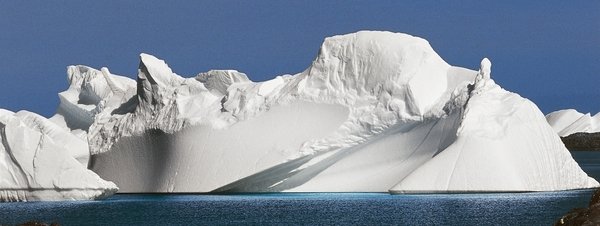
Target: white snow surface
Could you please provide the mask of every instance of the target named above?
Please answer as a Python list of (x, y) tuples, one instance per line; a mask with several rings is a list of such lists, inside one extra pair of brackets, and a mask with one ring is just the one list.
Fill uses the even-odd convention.
[[(174, 73), (164, 61), (147, 54), (141, 54), (137, 81), (111, 73), (105, 68), (98, 70), (83, 66), (71, 66), (68, 70), (70, 88), (59, 94), (61, 102), (56, 115), (49, 120), (87, 144), (91, 155), (89, 167), (104, 179), (114, 181), (122, 192), (276, 192), (280, 191), (317, 192), (399, 192), (546, 191), (597, 187), (598, 183), (584, 173), (570, 155), (535, 104), (516, 94), (504, 90), (491, 79), (491, 63), (487, 58), (482, 60), (479, 72), (449, 65), (434, 51), (426, 40), (405, 34), (373, 31), (363, 31), (355, 33), (326, 38), (315, 60), (305, 71), (294, 75), (282, 75), (265, 82), (253, 82), (243, 73), (233, 70), (213, 70), (187, 79)], [(86, 161), (85, 153), (79, 160)]]
[(104, 181), (93, 172), (87, 169), (89, 155), (87, 143), (74, 135), (39, 115), (25, 111), (14, 113), (0, 108), (0, 201), (27, 201), (50, 200), (82, 200), (101, 198), (109, 196), (117, 191), (116, 185), (111, 182)]
[(546, 117), (547, 122), (549, 123), (557, 134), (562, 137), (565, 137), (574, 133), (582, 132), (585, 133), (595, 133), (600, 132), (600, 112), (593, 116), (589, 113), (581, 113), (574, 109), (566, 109), (549, 113)]

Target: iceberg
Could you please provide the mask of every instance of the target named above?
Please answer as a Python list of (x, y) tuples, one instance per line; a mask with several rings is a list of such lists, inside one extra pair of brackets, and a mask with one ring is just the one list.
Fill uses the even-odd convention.
[(16, 113), (0, 109), (0, 174), (0, 201), (27, 201), (50, 200), (83, 200), (103, 198), (114, 194), (118, 188), (114, 183), (105, 181), (93, 172), (87, 169), (89, 158), (88, 146), (85, 141), (41, 116), (27, 111), (20, 111)]
[[(585, 174), (573, 159), (557, 135), (534, 103), (499, 87), (491, 77), (491, 62), (484, 58), (478, 71), (452, 66), (445, 62), (424, 39), (405, 34), (375, 31), (362, 31), (356, 33), (326, 38), (312, 64), (305, 71), (292, 75), (282, 75), (268, 81), (254, 82), (244, 73), (233, 70), (213, 70), (186, 78), (177, 74), (163, 61), (149, 54), (141, 54), (137, 80), (113, 74), (106, 68), (96, 69), (81, 65), (68, 67), (69, 88), (59, 94), (60, 102), (56, 115), (49, 119), (37, 118), (61, 134), (50, 133), (35, 126), (31, 128), (54, 139), (59, 148), (48, 148), (64, 154), (47, 160), (47, 164), (67, 159), (89, 178), (90, 184), (82, 185), (80, 180), (71, 180), (74, 186), (104, 188), (104, 196), (116, 191), (134, 193), (159, 192), (382, 192), (403, 193), (435, 192), (546, 191), (598, 187), (598, 182)], [(26, 136), (19, 143), (36, 146), (39, 142)], [(57, 180), (57, 175), (44, 175), (47, 180)], [(13, 159), (5, 158), (1, 163), (13, 163)], [(66, 139), (78, 145), (67, 144)]]
[[(326, 38), (317, 57), (309, 68), (299, 74), (279, 76), (269, 81), (253, 82), (243, 73), (232, 70), (214, 70), (189, 78), (179, 76), (162, 60), (147, 54), (141, 54), (137, 81), (89, 68), (75, 73), (74, 77), (105, 78), (85, 85), (71, 83), (87, 96), (94, 96), (95, 103), (70, 110), (72, 115), (86, 113), (92, 118), (87, 133), (92, 158), (90, 168), (104, 179), (114, 181), (123, 192), (349, 192), (354, 191), (387, 192), (522, 191), (543, 191), (595, 187), (598, 183), (586, 175), (572, 158), (535, 104), (515, 94), (502, 89), (491, 78), (491, 62), (484, 58), (479, 72), (449, 65), (434, 51), (426, 40), (409, 35), (389, 32), (363, 31), (357, 33)], [(64, 106), (76, 106), (76, 101), (63, 98)]]
[(549, 113), (546, 117), (547, 122), (549, 123), (557, 134), (562, 137), (566, 137), (572, 134), (577, 133), (595, 133), (600, 132), (600, 112), (593, 116), (589, 113), (581, 113), (574, 109), (566, 109)]

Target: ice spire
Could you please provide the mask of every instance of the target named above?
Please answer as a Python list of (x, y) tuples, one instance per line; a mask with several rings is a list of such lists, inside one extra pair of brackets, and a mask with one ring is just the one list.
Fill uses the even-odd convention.
[(483, 79), (490, 79), (491, 77), (491, 61), (487, 58), (483, 58), (480, 64), (479, 76), (480, 75), (481, 75)]

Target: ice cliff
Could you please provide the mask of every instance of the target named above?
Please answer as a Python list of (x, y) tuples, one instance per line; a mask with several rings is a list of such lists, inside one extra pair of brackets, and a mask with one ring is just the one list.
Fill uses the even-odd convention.
[(593, 116), (589, 113), (584, 114), (577, 111), (573, 109), (566, 109), (553, 112), (547, 115), (546, 116), (547, 121), (552, 127), (559, 136), (564, 137), (568, 136), (572, 134), (580, 132), (587, 133), (595, 133), (600, 132), (600, 112)]
[(89, 167), (101, 177), (116, 183), (122, 192), (192, 192), (363, 191), (386, 192), (543, 191), (596, 187), (599, 183), (586, 175), (572, 158), (535, 104), (498, 86), (491, 78), (491, 61), (484, 59), (478, 72), (449, 65), (434, 51), (426, 40), (404, 34), (385, 32), (363, 31), (357, 33), (326, 38), (315, 60), (305, 71), (294, 75), (284, 75), (265, 82), (253, 82), (243, 73), (232, 70), (215, 70), (184, 78), (174, 73), (165, 62), (147, 54), (141, 54), (137, 81), (113, 74), (106, 68), (98, 70), (84, 66), (71, 66), (68, 70), (70, 88), (59, 94), (61, 102), (56, 115), (50, 120), (58, 127), (87, 142), (91, 156)]

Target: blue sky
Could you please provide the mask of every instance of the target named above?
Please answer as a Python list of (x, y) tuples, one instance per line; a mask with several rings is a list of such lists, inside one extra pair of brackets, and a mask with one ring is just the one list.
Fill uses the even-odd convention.
[(364, 30), (385, 30), (408, 33), (427, 39), (438, 53), (450, 64), (476, 70), (482, 57), (489, 57), (493, 63), (492, 76), (502, 86), (534, 101), (545, 113), (564, 108), (571, 108), (594, 113), (600, 110), (600, 1), (579, 2), (571, 5), (569, 1), (517, 1), (513, 3), (484, 1), (420, 1), (416, 3), (393, 1), (174, 1), (114, 1), (110, 3), (86, 1), (0, 1), (0, 107), (14, 111), (24, 109), (49, 116), (53, 114), (58, 104), (57, 93), (67, 88), (66, 66), (80, 64), (99, 68), (106, 65), (113, 73), (133, 77), (137, 76), (138, 56), (141, 52), (149, 53), (165, 60), (177, 74), (187, 77), (212, 69), (235, 69), (247, 73), (252, 80), (261, 81), (283, 74), (293, 74), (305, 70), (316, 55), (324, 37)]

